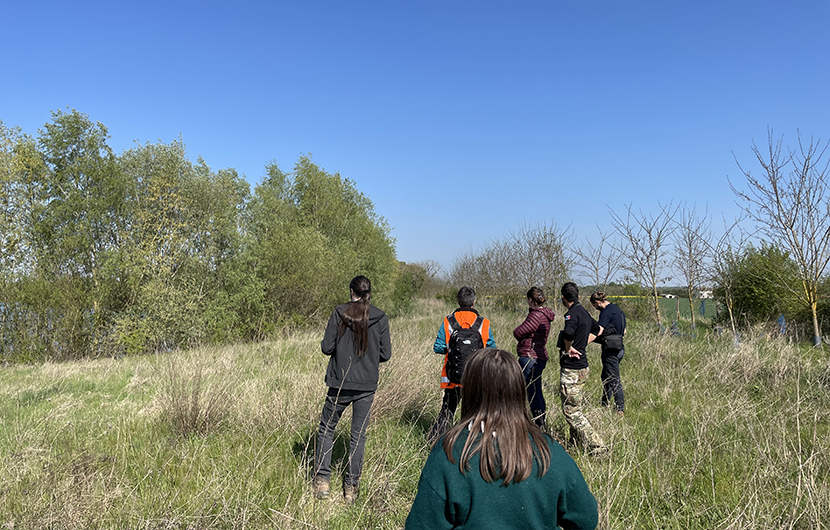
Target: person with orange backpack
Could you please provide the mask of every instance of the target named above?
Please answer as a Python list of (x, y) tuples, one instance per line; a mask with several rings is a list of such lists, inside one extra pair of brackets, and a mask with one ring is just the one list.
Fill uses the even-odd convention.
[(443, 391), (442, 407), (428, 435), (429, 441), (435, 441), (449, 429), (453, 422), (455, 412), (460, 401), (461, 391), (461, 378), (466, 358), (475, 351), (482, 348), (497, 348), (489, 320), (481, 316), (474, 308), (476, 296), (473, 288), (464, 285), (457, 293), (458, 308), (450, 315), (444, 318), (437, 335), (433, 348), (434, 353), (445, 355), (441, 376), (441, 387)]

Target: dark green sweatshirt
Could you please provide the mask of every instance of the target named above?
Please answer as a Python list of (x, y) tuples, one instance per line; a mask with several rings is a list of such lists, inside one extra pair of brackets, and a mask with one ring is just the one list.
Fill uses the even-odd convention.
[(565, 529), (595, 529), (598, 523), (597, 503), (577, 465), (559, 444), (546, 436), (551, 452), (551, 464), (547, 473), (540, 479), (535, 461), (531, 476), (524, 481), (503, 486), (501, 479), (489, 484), (480, 476), (478, 454), (470, 460), (470, 469), (464, 475), (460, 472), (458, 464), (466, 438), (463, 433), (456, 442), (452, 452), (457, 463), (452, 464), (447, 457), (440, 441), (433, 448), (421, 474), (418, 491), (405, 525), (406, 530), (428, 530), (465, 528), (472, 529), (554, 529), (558, 527)]

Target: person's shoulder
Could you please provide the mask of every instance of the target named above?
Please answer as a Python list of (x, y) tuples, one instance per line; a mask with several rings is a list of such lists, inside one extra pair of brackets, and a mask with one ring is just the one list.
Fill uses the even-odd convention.
[(552, 452), (556, 451), (557, 453), (561, 452), (567, 455), (567, 453), (561, 444), (548, 433), (543, 433), (543, 436)]
[[(449, 433), (448, 431), (439, 437), (431, 448), (428, 457), (428, 461), (432, 461), (434, 465), (450, 463), (444, 448), (444, 442)], [(458, 458), (466, 440), (468, 431), (464, 430), (457, 437), (453, 446), (452, 453)]]
[(456, 320), (460, 322), (466, 322), (473, 323), (478, 317), (482, 318), (482, 321), (488, 323), (491, 321), (476, 311), (469, 311), (465, 309), (456, 309), (452, 314), (445, 317), (445, 321), (450, 316), (455, 316)]
[(374, 323), (379, 322), (384, 320), (388, 320), (386, 313), (382, 310), (371, 304), (369, 306), (369, 319), (370, 325)]

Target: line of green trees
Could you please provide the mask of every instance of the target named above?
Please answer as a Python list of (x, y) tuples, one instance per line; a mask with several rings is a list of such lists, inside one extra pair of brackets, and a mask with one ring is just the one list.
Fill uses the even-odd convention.
[(81, 112), (53, 111), (51, 121), (33, 137), (0, 123), (0, 358), (6, 361), (55, 360), (92, 356), (142, 353), (196, 344), (257, 340), (322, 316), (343, 299), (345, 286), (356, 273), (371, 277), (376, 301), (393, 312), (404, 310), (425, 278), (422, 267), (397, 262), (389, 226), (353, 181), (324, 170), (302, 155), (290, 173), (271, 162), (266, 167), (266, 176), (251, 193), (249, 184), (233, 169), (212, 170), (200, 157), (195, 164), (188, 158), (183, 141), (145, 143), (116, 155), (109, 146), (107, 128)]

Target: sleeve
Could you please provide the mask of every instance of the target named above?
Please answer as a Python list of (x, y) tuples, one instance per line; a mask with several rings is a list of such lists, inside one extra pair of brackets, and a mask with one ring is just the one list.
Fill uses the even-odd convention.
[(565, 530), (594, 530), (598, 524), (598, 510), (597, 503), (577, 465), (570, 456), (566, 455), (560, 459), (561, 466), (556, 470), (564, 475), (564, 487), (559, 496), (558, 503), (558, 525)]
[(575, 315), (570, 315), (570, 318), (566, 314), (565, 326), (561, 333), (562, 337), (565, 341), (573, 341), (578, 324), (577, 319)]
[(463, 524), (468, 518), (471, 504), (470, 493), (457, 466), (450, 463), (446, 457), (441, 442), (435, 445), (426, 461), (418, 483), (418, 490), (405, 524), (405, 530), (414, 530), (453, 529)]
[(600, 311), (598, 323), (603, 329), (608, 329), (611, 319), (611, 311)]
[(516, 340), (520, 341), (529, 335), (538, 328), (538, 323), (534, 322), (532, 318), (532, 313), (529, 313), (524, 322), (517, 327), (513, 331), (513, 335)]
[(434, 353), (443, 354), (447, 353), (447, 346), (445, 332), (445, 325), (443, 321), (440, 325), (436, 339), (434, 343), (433, 349)]
[(335, 353), (338, 335), (338, 317), (336, 309), (332, 313), (327, 324), (321, 344), (321, 351), (325, 354), (330, 356)]
[(391, 357), (391, 339), (389, 329), (388, 317), (385, 314), (379, 324), (383, 327), (380, 328), (380, 349), (379, 362), (387, 362)]
[(596, 320), (589, 316), (590, 322), (590, 333), (595, 335), (596, 336), (600, 335), (601, 329), (600, 331), (600, 326)]
[(424, 470), (419, 481), (417, 493), (408, 516), (405, 523), (405, 530), (422, 530), (445, 529), (449, 530), (456, 527), (448, 521), (446, 516), (447, 506), (447, 499), (443, 498), (429, 483), (425, 476), (426, 468)]
[(492, 329), (492, 325), (490, 326), (489, 327), (489, 334), (488, 339), (485, 346), (487, 348), (497, 348)]

